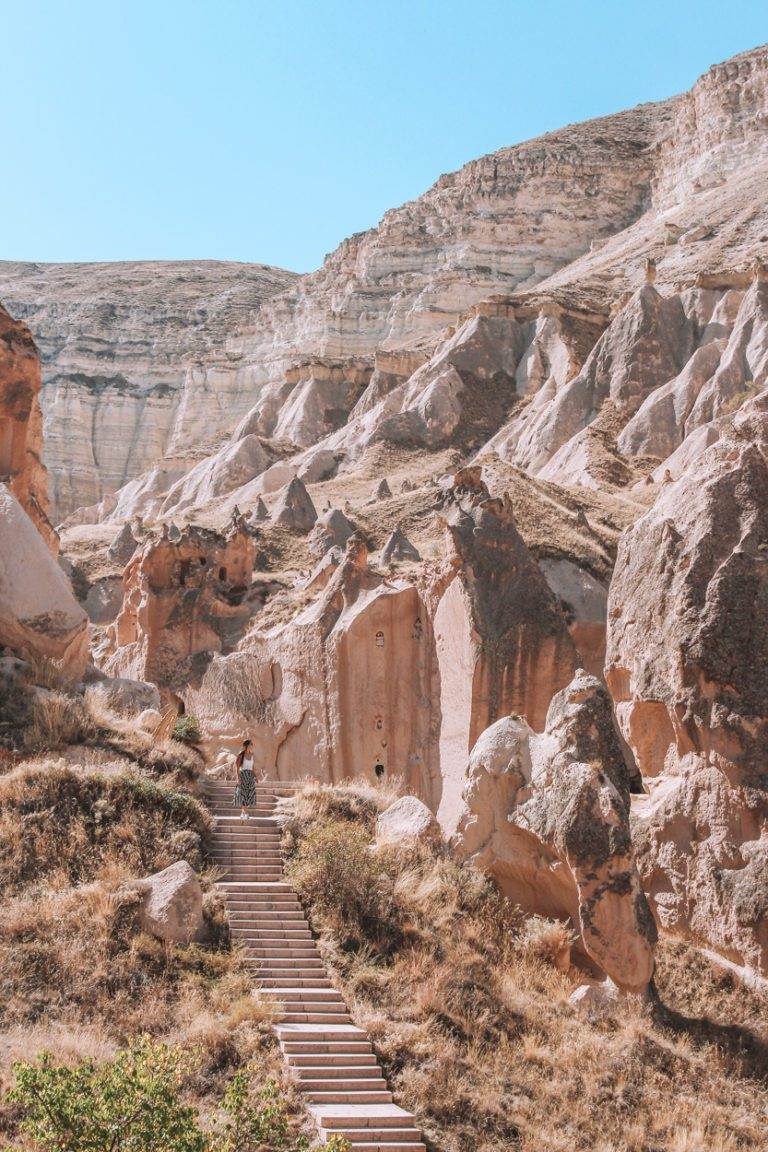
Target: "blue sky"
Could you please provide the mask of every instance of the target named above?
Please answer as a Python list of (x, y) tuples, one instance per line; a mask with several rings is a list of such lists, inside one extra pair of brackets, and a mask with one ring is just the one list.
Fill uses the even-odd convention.
[(375, 224), (385, 210), (420, 194), (442, 173), (482, 154), (569, 123), (674, 94), (688, 87), (710, 65), (768, 40), (768, 4), (763, 0), (630, 0), (611, 2), (488, 0), (389, 0), (385, 3), (320, 0), (0, 0), (3, 47), (0, 74), (3, 144), (0, 154), (0, 258), (44, 261), (209, 258), (261, 261), (307, 272), (347, 235)]

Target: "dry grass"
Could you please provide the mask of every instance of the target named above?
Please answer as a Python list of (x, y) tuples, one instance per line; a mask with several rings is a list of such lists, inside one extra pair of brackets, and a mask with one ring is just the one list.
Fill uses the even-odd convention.
[[(659, 1003), (645, 1008), (622, 1002), (600, 1019), (585, 1019), (568, 1003), (576, 977), (557, 969), (569, 940), (561, 927), (541, 921), (525, 924), (483, 877), (428, 848), (371, 850), (375, 797), (350, 799), (350, 791), (315, 789), (300, 796), (287, 823), (285, 842), (293, 857), (290, 868), (357, 1023), (370, 1030), (398, 1103), (414, 1111), (434, 1152), (488, 1152), (518, 1148), (531, 1152), (726, 1152), (764, 1147), (768, 1121), (768, 1035), (766, 1002), (714, 970), (687, 947), (664, 945), (660, 950), (658, 981)], [(324, 886), (322, 877), (330, 845), (335, 843), (334, 888)], [(342, 909), (369, 898), (370, 909), (356, 907), (352, 932)], [(359, 822), (351, 816), (355, 804), (361, 809)]]
[(0, 776), (0, 1147), (19, 1147), (18, 1112), (6, 1100), (14, 1060), (31, 1060), (47, 1049), (59, 1060), (106, 1059), (130, 1039), (144, 1033), (200, 1052), (190, 1089), (207, 1125), (235, 1071), (248, 1065), (255, 1089), (275, 1079), (289, 1104), (291, 1131), (307, 1130), (307, 1117), (286, 1074), (271, 1026), (273, 1008), (253, 993), (251, 980), (230, 944), (223, 898), (205, 881), (204, 908), (209, 944), (176, 948), (140, 931), (138, 916), (139, 898), (127, 883), (184, 857), (199, 869), (211, 818), (190, 794), (156, 780), (133, 764), (127, 772), (119, 761), (107, 772), (42, 756)]

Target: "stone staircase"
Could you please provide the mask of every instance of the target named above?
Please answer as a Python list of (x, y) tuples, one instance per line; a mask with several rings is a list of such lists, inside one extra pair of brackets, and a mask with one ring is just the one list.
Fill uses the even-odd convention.
[(355, 1152), (427, 1152), (412, 1114), (394, 1104), (366, 1031), (353, 1025), (343, 997), (331, 984), (295, 891), (284, 881), (280, 849), (280, 830), (274, 814), (278, 796), (291, 794), (293, 786), (271, 781), (257, 785), (257, 804), (249, 821), (242, 821), (232, 803), (233, 783), (209, 780), (205, 796), (215, 817), (211, 856), (223, 874), (217, 886), (226, 895), (232, 938), (244, 950), (245, 960), (263, 997), (274, 1001), (280, 1014), (275, 1026), (281, 1050), (324, 1140), (336, 1134), (346, 1137)]

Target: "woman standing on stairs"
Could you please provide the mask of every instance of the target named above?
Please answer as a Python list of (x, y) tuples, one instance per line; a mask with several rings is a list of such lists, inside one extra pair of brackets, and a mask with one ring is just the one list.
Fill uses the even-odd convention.
[(254, 769), (254, 763), (251, 740), (247, 739), (243, 741), (242, 748), (236, 759), (237, 783), (234, 794), (233, 802), (241, 807), (241, 820), (249, 820), (249, 815), (247, 809), (256, 804), (256, 783)]

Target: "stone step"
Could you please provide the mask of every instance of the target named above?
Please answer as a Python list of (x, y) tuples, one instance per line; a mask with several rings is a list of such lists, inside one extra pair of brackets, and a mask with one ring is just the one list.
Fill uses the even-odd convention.
[(352, 1105), (340, 1108), (334, 1105), (315, 1105), (310, 1109), (321, 1130), (335, 1133), (341, 1130), (351, 1130), (370, 1129), (378, 1131), (396, 1129), (413, 1129), (413, 1115), (395, 1103), (371, 1107)]
[(283, 978), (265, 977), (258, 978), (262, 991), (266, 991), (272, 989), (283, 990), (290, 987), (305, 988), (331, 988), (332, 986), (329, 980), (325, 979), (307, 977), (303, 979), (295, 977), (291, 974)]
[(324, 1023), (343, 1025), (351, 1022), (348, 1013), (335, 1013), (285, 1012), (280, 1019), (282, 1024), (306, 1024), (315, 1025)]
[(314, 1090), (303, 1093), (314, 1104), (342, 1104), (391, 1103), (392, 1095), (388, 1090), (354, 1091), (323, 1091)]
[(370, 1040), (341, 1040), (329, 1042), (317, 1041), (280, 1042), (281, 1049), (289, 1062), (299, 1058), (314, 1059), (318, 1057), (347, 1059), (360, 1056), (375, 1059)]
[[(315, 989), (310, 989), (310, 993), (316, 991), (316, 996), (310, 996), (309, 999), (328, 1000), (341, 1000), (340, 993), (335, 989), (328, 990), (320, 988)], [(284, 990), (289, 993), (293, 992), (300, 993), (305, 996), (307, 995), (306, 989), (293, 988)], [(267, 995), (266, 990), (264, 995)]]
[(326, 1082), (331, 1079), (346, 1080), (363, 1080), (367, 1082), (381, 1080), (382, 1086), (384, 1083), (379, 1066), (375, 1062), (365, 1066), (336, 1062), (325, 1065), (303, 1065), (294, 1067), (294, 1071), (302, 1085), (311, 1085), (313, 1081)]
[(311, 1068), (316, 1069), (325, 1068), (329, 1069), (339, 1067), (343, 1069), (358, 1068), (379, 1068), (378, 1061), (373, 1053), (326, 1052), (316, 1052), (314, 1053), (288, 1054), (287, 1059), (290, 1066), (300, 1072), (304, 1068)]
[(302, 1077), (297, 1082), (297, 1086), (302, 1093), (323, 1093), (331, 1091), (348, 1093), (359, 1092), (384, 1092), (388, 1091), (384, 1080), (379, 1070), (374, 1077), (348, 1076), (339, 1076), (337, 1080), (326, 1077)]
[(229, 882), (225, 881), (218, 883), (217, 887), (227, 894), (241, 894), (252, 893), (256, 894), (269, 893), (284, 893), (292, 891), (289, 884), (285, 881), (277, 882), (251, 883), (247, 882)]

